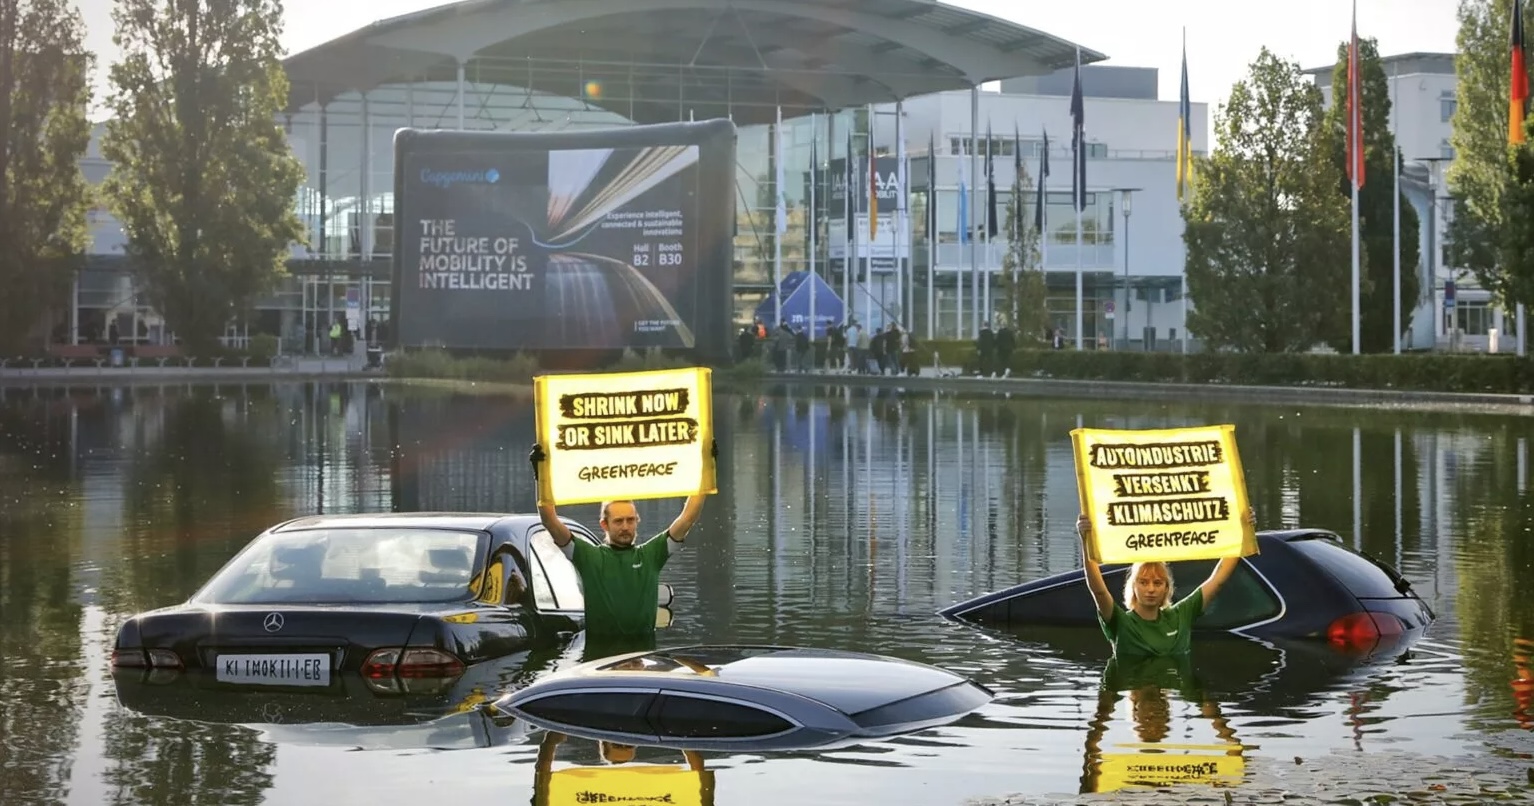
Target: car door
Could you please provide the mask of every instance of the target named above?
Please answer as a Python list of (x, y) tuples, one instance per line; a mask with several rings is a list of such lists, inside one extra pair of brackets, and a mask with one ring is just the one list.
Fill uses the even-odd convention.
[[(529, 574), (531, 601), (541, 633), (574, 633), (582, 628), (584, 621), (584, 598), (579, 576), (574, 566), (542, 526), (534, 526), (529, 533), (527, 562)], [(575, 540), (595, 541), (590, 535), (577, 527), (569, 527)]]

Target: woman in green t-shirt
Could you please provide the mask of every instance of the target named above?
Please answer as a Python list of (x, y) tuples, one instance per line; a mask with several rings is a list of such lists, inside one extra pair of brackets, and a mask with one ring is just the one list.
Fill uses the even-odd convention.
[[(1090, 559), (1086, 550), (1091, 534), (1091, 520), (1084, 514), (1078, 518), (1077, 531), (1082, 540), (1086, 578), (1096, 605), (1099, 623), (1106, 638), (1113, 644), (1116, 656), (1161, 656), (1185, 653), (1190, 650), (1192, 624), (1213, 599), (1240, 561), (1237, 557), (1222, 558), (1207, 579), (1189, 595), (1173, 603), (1175, 591), (1170, 566), (1164, 562), (1139, 562), (1132, 566), (1125, 582), (1122, 605), (1114, 601), (1097, 563)], [(1255, 524), (1255, 514), (1249, 508), (1246, 518), (1248, 523)]]

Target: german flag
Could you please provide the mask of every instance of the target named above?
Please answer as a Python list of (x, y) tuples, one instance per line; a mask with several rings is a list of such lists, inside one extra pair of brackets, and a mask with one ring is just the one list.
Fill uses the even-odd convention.
[(1512, 14), (1510, 45), (1511, 78), (1509, 103), (1508, 144), (1518, 145), (1525, 143), (1524, 122), (1527, 115), (1529, 95), (1529, 84), (1525, 56), (1522, 4), (1522, 0), (1514, 0)]

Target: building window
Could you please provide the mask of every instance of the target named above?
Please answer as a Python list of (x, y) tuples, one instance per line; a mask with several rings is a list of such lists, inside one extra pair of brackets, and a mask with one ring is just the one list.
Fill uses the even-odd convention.
[(1451, 122), (1457, 108), (1457, 100), (1452, 97), (1440, 99), (1440, 104), (1441, 118), (1442, 122)]
[(1493, 310), (1487, 302), (1472, 302), (1458, 301), (1455, 307), (1455, 323), (1461, 334), (1472, 336), (1487, 336), (1493, 324)]
[(1456, 153), (1454, 148), (1451, 144), (1449, 140), (1445, 139), (1440, 142), (1440, 155), (1443, 159), (1452, 160), (1454, 159)]

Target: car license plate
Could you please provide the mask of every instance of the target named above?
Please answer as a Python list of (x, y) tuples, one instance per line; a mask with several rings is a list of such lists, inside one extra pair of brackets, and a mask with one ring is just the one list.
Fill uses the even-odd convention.
[(299, 686), (327, 686), (330, 681), (330, 655), (323, 653), (307, 654), (254, 654), (220, 655), (216, 657), (216, 679), (223, 683)]

